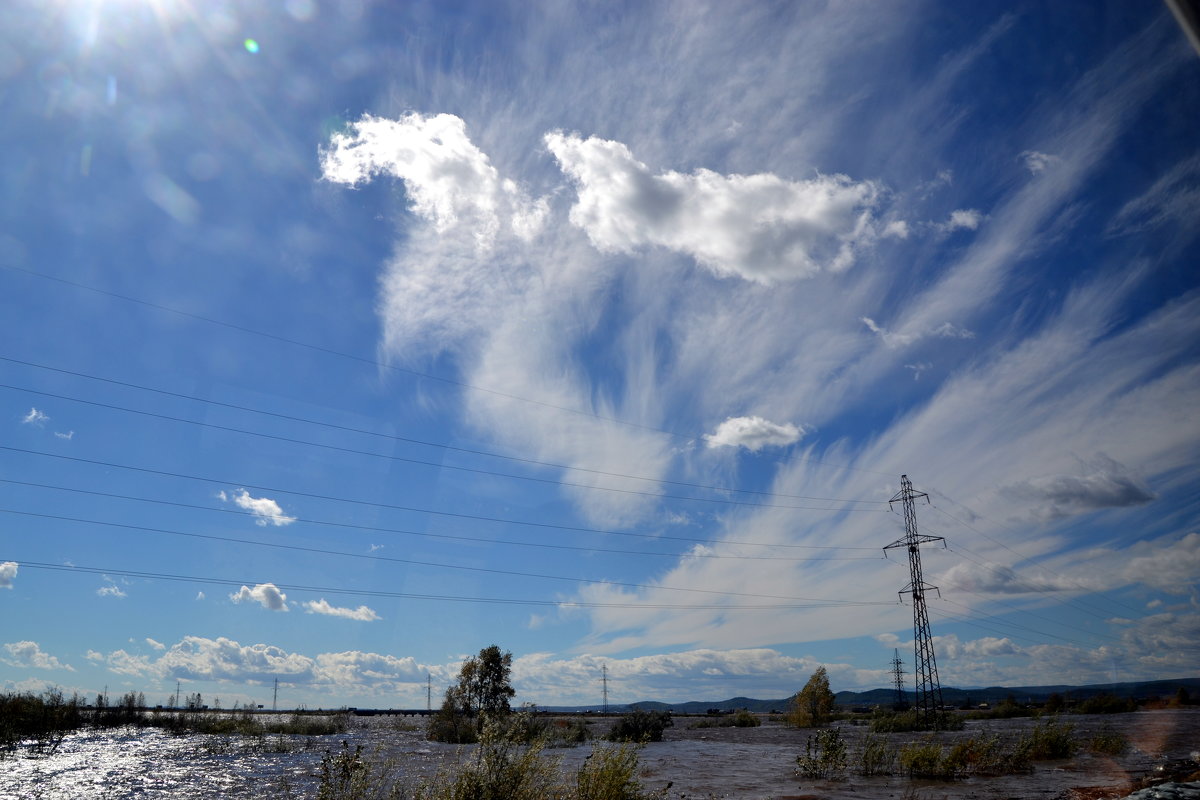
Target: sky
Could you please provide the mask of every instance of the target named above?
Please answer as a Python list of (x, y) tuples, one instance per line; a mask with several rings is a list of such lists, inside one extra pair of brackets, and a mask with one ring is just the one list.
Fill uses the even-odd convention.
[(887, 687), (895, 651), (913, 671), (913, 613), (905, 552), (883, 549), (905, 535), (900, 475), (913, 482), (921, 550), (939, 676), (944, 686), (1077, 684), (1200, 676), (1200, 271), (1200, 61), (1164, 4), (1119, 2), (370, 2), (366, 0), (12, 0), (0, 19), (0, 689), (144, 695), (165, 704), (177, 688), (217, 700), (284, 706), (436, 707), (464, 657), (494, 643), (513, 654), (515, 703), (572, 705), (610, 703), (790, 697), (823, 664), (835, 690)]

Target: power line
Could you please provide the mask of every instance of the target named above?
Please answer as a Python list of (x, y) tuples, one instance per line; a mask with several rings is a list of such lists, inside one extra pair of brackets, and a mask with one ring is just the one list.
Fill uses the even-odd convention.
[[(692, 436), (641, 424), (519, 396), (453, 379), (420, 372), (373, 359), (355, 355), (235, 324), (77, 282), (9, 264), (0, 264), (1, 268), (56, 282), (117, 299), (263, 338), (354, 361), (359, 363), (444, 383), (505, 398), (601, 420), (624, 426), (667, 435), (676, 438), (691, 440)], [(798, 460), (878, 475), (890, 475), (891, 473), (829, 462), (809, 456), (794, 457), (788, 460)]]
[[(0, 445), (0, 450), (156, 475), (221, 485), (234, 485), (264, 491), (327, 501), (344, 503), (414, 513), (420, 513), (481, 521), (578, 532), (664, 540), (681, 541), (710, 545), (712, 540), (666, 535), (660, 535), (562, 525), (550, 523), (511, 519), (429, 509), (304, 492), (234, 480), (220, 479), (91, 459)], [(735, 542), (740, 546), (767, 547), (791, 549), (808, 549), (805, 545), (747, 542)], [(872, 550), (876, 548), (847, 546), (838, 549), (857, 550)]]
[[(452, 534), (442, 534), (301, 517), (291, 517), (295, 522), (363, 531), (478, 543), (611, 554), (682, 558), (785, 561), (800, 562), (864, 560), (880, 560), (879, 557), (857, 556), (795, 558), (765, 556), (724, 555), (688, 552), (659, 552), (564, 545), (538, 542), (529, 542)], [(2, 483), (136, 502), (149, 503), (216, 513), (228, 514), (257, 520), (262, 518), (253, 512), (166, 500), (11, 479), (0, 478)], [(846, 549), (836, 546), (814, 545), (798, 546), (815, 550), (833, 550)]]
[(816, 598), (772, 595), (667, 586), (524, 572), (494, 568), (458, 565), (412, 559), (340, 551), (306, 546), (264, 542), (239, 538), (180, 531), (170, 529), (67, 516), (0, 508), (0, 513), (19, 515), (37, 518), (117, 528), (146, 533), (159, 534), (315, 554), (443, 569), (458, 570), (536, 579), (616, 586), (629, 588), (709, 594), (723, 596), (815, 602), (837, 605), (893, 605), (881, 602), (855, 602)]
[[(24, 561), (7, 553), (2, 560), (18, 562), (21, 568), (103, 575), (113, 575), (139, 579), (235, 586), (261, 585), (268, 583), (281, 590), (298, 591), (349, 596), (397, 599), (411, 599), (488, 604), (550, 606), (566, 608), (620, 608), (735, 611), (742, 610), (786, 610), (831, 607), (824, 603), (793, 604), (709, 605), (646, 603), (601, 603), (595, 602), (436, 595), (329, 587), (262, 581), (193, 576), (118, 568), (55, 564), (44, 562)], [(852, 601), (845, 601), (838, 605), (863, 605)]]
[(835, 498), (762, 491), (641, 476), (568, 465), (406, 437), (260, 409), (162, 389), (13, 358), (0, 355), (0, 360), (44, 370), (205, 404), (343, 431), (376, 437), (388, 440), (513, 461), (519, 463), (605, 476), (699, 489), (793, 499), (847, 503), (865, 503), (884, 504), (883, 500)]
[[(137, 409), (50, 392), (0, 383), (1, 388), (118, 411), (254, 437), (399, 462), (505, 478), (583, 489), (621, 493), (647, 497), (775, 509), (826, 511), (870, 511), (883, 512), (885, 509), (825, 508), (760, 503), (719, 498), (706, 498), (666, 494), (614, 487), (590, 485), (549, 478), (522, 475), (429, 461), (390, 454), (386, 454), (283, 436)], [(877, 502), (869, 501), (847, 500), (837, 502)]]

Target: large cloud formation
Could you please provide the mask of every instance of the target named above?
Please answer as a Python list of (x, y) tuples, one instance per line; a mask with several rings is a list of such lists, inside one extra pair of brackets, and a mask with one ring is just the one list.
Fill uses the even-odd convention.
[(789, 181), (772, 174), (724, 175), (702, 168), (689, 175), (671, 171), (655, 175), (620, 142), (555, 132), (546, 135), (545, 142), (565, 173), (578, 185), (578, 200), (570, 212), (570, 220), (585, 231), (593, 244), (602, 251), (630, 252), (641, 246), (656, 245), (690, 255), (719, 276), (735, 276), (762, 283), (811, 276), (823, 270), (839, 271), (854, 263), (856, 249), (875, 237), (871, 212), (881, 192), (872, 181), (855, 182), (845, 175), (821, 175), (807, 181)]

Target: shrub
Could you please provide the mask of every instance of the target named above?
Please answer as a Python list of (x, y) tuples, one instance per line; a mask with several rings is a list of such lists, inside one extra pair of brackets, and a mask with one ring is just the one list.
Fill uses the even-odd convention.
[(1076, 709), (1078, 713), (1089, 714), (1099, 714), (1124, 713), (1136, 711), (1137, 703), (1129, 698), (1120, 698), (1108, 693), (1102, 693), (1080, 703)]
[(735, 713), (699, 720), (689, 727), (696, 729), (729, 727), (759, 727), (762, 723), (759, 717), (746, 709), (742, 709)]
[(953, 777), (953, 773), (946, 774), (947, 767), (943, 761), (943, 752), (941, 747), (935, 743), (928, 741), (923, 742), (912, 742), (905, 745), (899, 750), (899, 761), (901, 770), (910, 777), (941, 778)]
[(901, 712), (877, 711), (871, 722), (870, 730), (877, 733), (906, 732), (929, 730), (961, 730), (964, 726), (964, 720), (958, 715), (947, 712), (936, 712), (928, 721), (916, 708)]
[(607, 737), (610, 741), (619, 742), (632, 742), (637, 743), (662, 741), (664, 730), (674, 725), (670, 712), (666, 711), (644, 711), (639, 708), (631, 712), (621, 716), (614, 725)]
[(1030, 760), (1047, 760), (1068, 758), (1075, 752), (1075, 744), (1071, 735), (1075, 726), (1068, 723), (1061, 723), (1053, 719), (1048, 719), (1034, 726), (1032, 730), (1018, 741), (1016, 750)]
[(861, 775), (867, 777), (878, 775), (890, 775), (894, 769), (896, 760), (896, 751), (886, 737), (873, 733), (868, 733), (864, 738), (860, 754), (857, 772)]
[(1089, 749), (1092, 753), (1115, 756), (1123, 755), (1129, 748), (1129, 741), (1125, 736), (1106, 726), (1103, 730), (1095, 734), (1089, 741)]
[(651, 794), (646, 792), (635, 777), (638, 764), (637, 748), (627, 743), (611, 747), (597, 747), (583, 764), (576, 776), (574, 800), (647, 800), (665, 797), (666, 789)]
[(813, 779), (821, 779), (838, 776), (845, 770), (847, 761), (845, 743), (841, 738), (839, 729), (834, 728), (819, 731), (807, 738), (805, 755), (797, 757), (797, 772), (803, 777)]

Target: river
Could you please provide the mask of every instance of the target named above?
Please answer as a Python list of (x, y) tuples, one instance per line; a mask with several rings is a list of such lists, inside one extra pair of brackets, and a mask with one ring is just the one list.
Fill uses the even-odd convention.
[[(253, 798), (267, 800), (291, 796), (314, 797), (323, 753), (361, 745), (364, 756), (378, 763), (391, 763), (402, 780), (419, 780), (470, 756), (475, 748), (427, 742), (420, 718), (353, 717), (347, 732), (331, 736), (250, 738), (203, 735), (173, 735), (154, 728), (77, 732), (66, 737), (54, 754), (36, 757), (21, 751), (0, 761), (0, 799), (58, 800), (149, 798)], [(841, 780), (804, 780), (795, 775), (795, 761), (811, 731), (791, 729), (770, 721), (757, 728), (692, 728), (697, 719), (678, 717), (663, 742), (646, 745), (641, 752), (640, 779), (647, 788), (670, 786), (670, 799), (750, 798), (826, 798), (833, 800), (872, 798), (1063, 798), (1109, 794), (1073, 795), (1069, 791), (1080, 787), (1120, 787), (1154, 772), (1163, 763), (1194, 758), (1200, 745), (1200, 709), (1162, 709), (1115, 715), (1068, 716), (1080, 741), (1104, 729), (1123, 732), (1133, 747), (1120, 757), (1093, 755), (1083, 748), (1071, 759), (1038, 763), (1031, 774), (949, 781), (918, 781), (897, 776), (864, 778), (849, 774)], [(932, 734), (933, 740), (948, 744), (981, 731), (1015, 738), (1036, 723), (1028, 719), (969, 722), (963, 731)], [(546, 756), (561, 759), (563, 770), (576, 770), (593, 746), (546, 750)], [(836, 723), (853, 754), (866, 732), (865, 726)], [(931, 734), (891, 734), (897, 744)], [(611, 720), (591, 718), (593, 731), (603, 732)]]

